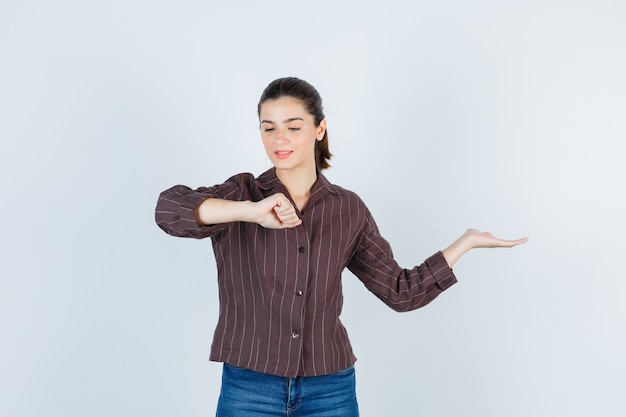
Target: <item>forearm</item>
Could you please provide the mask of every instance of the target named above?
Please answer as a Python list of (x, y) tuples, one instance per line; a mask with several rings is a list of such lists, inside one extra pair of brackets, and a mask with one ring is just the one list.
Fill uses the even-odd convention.
[(210, 198), (203, 201), (195, 210), (196, 221), (198, 225), (211, 225), (234, 222), (244, 222), (255, 223), (267, 228), (277, 228), (294, 227), (300, 225), (302, 221), (298, 216), (294, 207), (288, 199), (282, 193), (278, 193), (257, 202), (249, 201), (235, 201)]
[(442, 251), (444, 257), (448, 264), (450, 268), (467, 252), (472, 248), (469, 246), (465, 235), (463, 235)]
[(201, 203), (195, 210), (196, 221), (200, 225), (210, 225), (240, 221), (247, 222), (251, 222), (256, 221), (253, 212), (253, 203), (249, 201), (233, 201), (214, 198), (208, 198)]

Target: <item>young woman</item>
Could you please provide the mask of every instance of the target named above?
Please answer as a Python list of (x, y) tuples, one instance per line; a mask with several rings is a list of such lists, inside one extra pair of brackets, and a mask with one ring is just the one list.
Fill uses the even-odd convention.
[(161, 193), (156, 209), (156, 223), (168, 234), (182, 237), (211, 238), (217, 264), (220, 310), (210, 354), (210, 360), (223, 362), (222, 388), (217, 411), (217, 417), (236, 416), (358, 416), (353, 365), (356, 360), (345, 329), (339, 319), (342, 306), (341, 272), (347, 267), (369, 290), (395, 311), (408, 311), (424, 306), (457, 281), (451, 268), (465, 252), (477, 247), (513, 247), (527, 239), (505, 240), (471, 229), (444, 250), (436, 253), (420, 265), (410, 269), (402, 269), (393, 258), (389, 244), (380, 234), (372, 216), (363, 202), (356, 194), (331, 183), (320, 172), (328, 167), (331, 156), (321, 98), (313, 86), (298, 78), (284, 78), (273, 81), (264, 91), (258, 105), (261, 135), (266, 152), (274, 167), (257, 177), (247, 173), (235, 175), (222, 184), (193, 190), (180, 184)]

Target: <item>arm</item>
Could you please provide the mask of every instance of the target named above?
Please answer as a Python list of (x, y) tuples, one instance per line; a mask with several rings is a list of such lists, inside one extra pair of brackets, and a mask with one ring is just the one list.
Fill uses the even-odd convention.
[(522, 238), (514, 240), (506, 240), (495, 237), (490, 232), (481, 232), (475, 229), (468, 229), (465, 233), (443, 251), (443, 255), (451, 268), (466, 252), (472, 249), (479, 248), (513, 247), (526, 242), (529, 238)]
[[(227, 229), (229, 222), (238, 221), (254, 221), (265, 227), (294, 227), (301, 223), (296, 211), (285, 196), (281, 194), (268, 197), (256, 203), (250, 201), (251, 196), (247, 189), (246, 183), (253, 180), (252, 174), (241, 174), (231, 178), (222, 184), (211, 187), (201, 187), (195, 190), (183, 185), (177, 185), (161, 193), (157, 202), (155, 213), (155, 220), (158, 226), (167, 233), (173, 236), (195, 238), (199, 239), (209, 237), (213, 237)], [(264, 211), (264, 215), (258, 214)]]
[(210, 225), (240, 221), (245, 222), (256, 223), (264, 227), (277, 229), (294, 227), (299, 225), (302, 221), (298, 216), (294, 207), (288, 199), (282, 194), (278, 193), (257, 202), (247, 201), (235, 201), (213, 198), (209, 198), (205, 200), (196, 208), (195, 212), (196, 220), (199, 225)]
[(401, 267), (394, 258), (389, 242), (381, 236), (377, 227), (369, 211), (365, 207), (365, 215), (363, 228), (359, 233), (359, 238), (347, 268), (362, 281), (369, 290), (392, 309), (399, 312), (415, 310), (428, 304), (444, 291), (457, 282), (455, 275), (440, 250), (420, 264), (408, 269)]
[(365, 217), (367, 225), (364, 229), (348, 268), (364, 282), (367, 288), (375, 294), (384, 302), (396, 311), (409, 311), (426, 305), (457, 281), (451, 266), (465, 253), (471, 249), (483, 247), (511, 247), (526, 242), (526, 238), (515, 240), (504, 240), (494, 237), (489, 233), (482, 233), (471, 228), (446, 249), (433, 255), (422, 264), (410, 269), (403, 269), (395, 262), (388, 242), (381, 237), (372, 217), (368, 212)]

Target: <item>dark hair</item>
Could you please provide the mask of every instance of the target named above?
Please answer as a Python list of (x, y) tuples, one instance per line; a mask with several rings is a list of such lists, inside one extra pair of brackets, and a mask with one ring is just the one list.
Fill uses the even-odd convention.
[[(318, 126), (325, 117), (323, 110), (321, 97), (317, 90), (310, 84), (303, 80), (293, 77), (286, 77), (275, 80), (268, 85), (263, 92), (259, 101), (257, 111), (260, 118), (261, 105), (266, 101), (278, 99), (282, 97), (289, 97), (294, 98), (302, 102), (307, 112), (313, 116), (316, 126)], [(326, 129), (322, 140), (315, 142), (315, 152), (316, 166), (320, 170), (330, 167), (329, 161), (332, 156), (328, 144), (328, 134)]]

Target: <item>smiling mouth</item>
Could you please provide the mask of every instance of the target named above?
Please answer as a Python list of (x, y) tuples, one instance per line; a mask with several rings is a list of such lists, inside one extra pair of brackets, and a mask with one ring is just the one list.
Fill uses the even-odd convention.
[(289, 157), (292, 153), (292, 151), (275, 151), (274, 154), (278, 157), (276, 158), (283, 159)]

